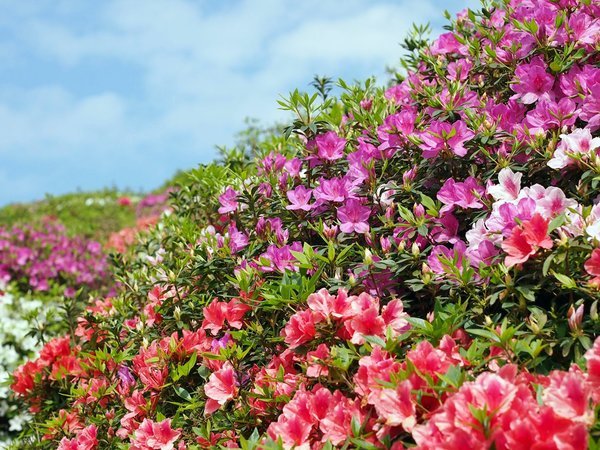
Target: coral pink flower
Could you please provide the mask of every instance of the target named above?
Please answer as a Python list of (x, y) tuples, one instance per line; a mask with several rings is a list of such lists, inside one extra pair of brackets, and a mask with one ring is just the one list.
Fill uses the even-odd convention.
[(328, 318), (331, 314), (333, 310), (333, 305), (336, 298), (328, 292), (326, 288), (323, 288), (317, 292), (310, 295), (307, 299), (307, 303), (310, 309), (321, 316), (322, 320)]
[(284, 448), (284, 449), (307, 450), (311, 449), (308, 439), (312, 429), (312, 424), (305, 421), (298, 417), (292, 417), (281, 415), (277, 422), (271, 422), (267, 431), (270, 437), (275, 440), (281, 438)]
[(552, 239), (548, 235), (548, 227), (549, 221), (537, 213), (528, 221), (524, 221), (522, 227), (515, 227), (510, 237), (502, 242), (502, 248), (508, 255), (505, 260), (505, 265), (508, 267), (525, 262), (541, 248), (550, 249), (553, 245)]
[(337, 160), (343, 157), (346, 140), (340, 137), (334, 131), (329, 131), (325, 133), (318, 135), (315, 140), (318, 151), (318, 157), (324, 160), (331, 161)]
[(595, 341), (593, 346), (585, 353), (585, 357), (587, 364), (588, 379), (593, 388), (594, 395), (596, 404), (600, 403), (600, 338), (597, 338)]
[(444, 351), (434, 348), (429, 341), (420, 341), (415, 348), (407, 353), (407, 359), (411, 361), (421, 374), (426, 374), (435, 377), (439, 374), (444, 374), (453, 363), (448, 357)]
[(351, 320), (346, 322), (346, 327), (351, 334), (351, 342), (354, 344), (361, 344), (365, 342), (364, 336), (384, 336), (386, 324), (383, 318), (379, 314), (378, 308), (374, 307), (370, 307), (359, 314), (355, 315)]
[(76, 438), (69, 439), (65, 437), (61, 440), (57, 449), (58, 450), (94, 450), (98, 447), (97, 433), (97, 429), (96, 425), (91, 425), (78, 432)]
[(592, 392), (586, 382), (583, 373), (579, 370), (572, 370), (568, 372), (555, 371), (550, 374), (550, 385), (544, 389), (543, 398), (544, 404), (551, 407), (558, 416), (577, 422), (583, 423), (587, 425), (592, 425), (594, 420), (594, 413), (591, 407), (591, 396)]
[(221, 302), (215, 299), (208, 306), (203, 309), (204, 315), (204, 320), (202, 326), (203, 330), (210, 330), (213, 335), (216, 335), (224, 326), (226, 320), (231, 328), (241, 329), (242, 325), (242, 317), (252, 308), (237, 299), (233, 299), (229, 302)]
[(210, 375), (209, 380), (204, 387), (204, 392), (208, 398), (206, 403), (205, 414), (211, 414), (237, 395), (238, 389), (238, 385), (237, 376), (233, 367), (230, 362), (225, 362), (222, 368)]
[(319, 345), (315, 351), (308, 352), (306, 356), (308, 366), (306, 370), (306, 375), (309, 377), (314, 377), (327, 376), (329, 372), (328, 365), (328, 361), (330, 358), (330, 351), (328, 346), (324, 343)]
[(410, 432), (416, 423), (416, 412), (415, 403), (411, 395), (412, 386), (409, 380), (405, 380), (397, 385), (395, 389), (387, 388), (378, 390), (374, 404), (377, 414), (384, 420), (386, 425), (391, 426), (397, 426), (401, 425), (405, 430)]
[(181, 430), (174, 430), (171, 426), (171, 419), (166, 419), (160, 422), (155, 422), (145, 418), (144, 420), (136, 431), (135, 436), (131, 441), (130, 450), (173, 450), (175, 441), (181, 436)]
[(292, 349), (312, 340), (316, 336), (315, 323), (315, 313), (310, 310), (306, 310), (294, 314), (289, 320), (281, 334), (284, 335), (286, 344)]
[(340, 391), (336, 391), (333, 396), (330, 402), (330, 407), (326, 416), (320, 421), (319, 426), (323, 434), (322, 442), (330, 441), (335, 446), (339, 445), (352, 435), (351, 426), (353, 419), (358, 421), (358, 423), (362, 423), (364, 414), (361, 411), (358, 405), (358, 401), (352, 401), (345, 397)]
[(590, 256), (590, 258), (584, 263), (584, 267), (588, 274), (592, 275), (594, 277), (590, 282), (594, 284), (600, 285), (600, 248), (596, 248), (598, 249), (594, 249)]
[(389, 302), (382, 310), (381, 316), (384, 321), (386, 327), (390, 327), (394, 336), (397, 336), (408, 331), (411, 327), (407, 320), (408, 314), (403, 311), (403, 305), (402, 300), (396, 299)]
[(363, 206), (358, 199), (348, 199), (343, 207), (339, 208), (337, 212), (337, 216), (341, 223), (339, 228), (345, 233), (350, 233), (354, 232), (359, 233), (367, 233), (370, 228), (368, 222), (370, 216), (371, 210), (369, 207)]

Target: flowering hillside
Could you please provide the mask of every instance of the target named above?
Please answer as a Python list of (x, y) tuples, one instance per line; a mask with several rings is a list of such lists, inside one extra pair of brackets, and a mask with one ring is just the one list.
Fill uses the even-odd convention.
[(73, 450), (118, 449), (122, 450), (231, 448), (252, 449), (583, 449), (600, 447), (600, 351), (598, 306), (600, 277), (600, 6), (596, 0), (493, 1), (484, 10), (459, 12), (444, 34), (428, 45), (419, 27), (405, 42), (404, 73), (386, 90), (369, 81), (353, 86), (340, 81), (340, 97), (332, 97), (327, 80), (316, 80), (317, 94), (294, 92), (280, 104), (294, 119), (281, 133), (266, 133), (225, 154), (222, 162), (200, 167), (178, 177), (180, 184), (171, 194), (171, 209), (150, 232), (139, 238), (133, 250), (113, 261), (118, 293), (91, 302), (68, 333), (48, 341), (38, 355), (13, 372), (12, 389), (35, 418), (14, 448)]

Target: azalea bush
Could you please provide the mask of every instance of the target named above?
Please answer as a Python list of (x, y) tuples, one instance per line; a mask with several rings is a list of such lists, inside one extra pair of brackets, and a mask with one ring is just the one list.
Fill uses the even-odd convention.
[(63, 294), (69, 297), (75, 296), (77, 289), (98, 289), (106, 286), (109, 280), (108, 264), (100, 243), (79, 237), (70, 237), (63, 226), (53, 221), (45, 221), (43, 227), (23, 226), (25, 227), (0, 228), (0, 279), (4, 282), (14, 281), (22, 291), (55, 291), (59, 295)]
[(282, 132), (265, 133), (223, 153), (223, 160), (177, 176), (180, 184), (171, 194), (171, 210), (127, 253), (114, 258), (116, 278), (124, 287), (118, 295), (97, 300), (77, 319), (69, 334), (47, 342), (38, 356), (14, 371), (11, 388), (27, 404), (36, 424), (23, 432), (21, 446), (46, 449), (193, 449), (225, 447), (246, 449), (381, 448), (582, 449), (599, 447), (600, 347), (597, 303), (600, 286), (600, 21), (600, 7), (593, 1), (488, 2), (480, 11), (463, 10), (448, 24), (448, 31), (429, 44), (419, 26), (404, 43), (403, 69), (385, 89), (370, 80), (352, 86), (340, 81), (335, 98), (328, 79), (315, 79), (316, 93), (294, 92), (279, 104), (293, 116)]
[(130, 226), (135, 222), (136, 214), (136, 204), (143, 198), (138, 194), (127, 192), (123, 192), (113, 189), (106, 189), (101, 191), (73, 193), (56, 196), (48, 196), (43, 200), (31, 203), (19, 203), (7, 205), (0, 209), (0, 226), (7, 228), (27, 226), (40, 227), (48, 218), (63, 225), (70, 236), (79, 236), (103, 242), (109, 234), (125, 227)]
[(36, 352), (43, 346), (38, 338), (30, 332), (35, 325), (39, 331), (50, 335), (54, 327), (56, 333), (65, 332), (60, 328), (57, 312), (59, 306), (51, 301), (13, 293), (11, 287), (1, 284), (0, 289), (0, 315), (2, 319), (0, 326), (0, 379), (1, 384), (0, 391), (0, 443), (21, 431), (24, 423), (30, 419), (27, 410), (15, 401), (8, 384), (9, 379), (14, 370), (28, 358), (37, 357)]

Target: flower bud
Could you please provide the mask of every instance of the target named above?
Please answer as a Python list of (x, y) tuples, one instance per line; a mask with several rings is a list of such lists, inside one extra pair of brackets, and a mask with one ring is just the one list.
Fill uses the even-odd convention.
[(567, 314), (569, 327), (572, 331), (576, 331), (581, 330), (581, 325), (583, 318), (584, 310), (584, 306), (582, 303), (576, 310), (572, 304), (569, 309)]
[(417, 243), (416, 242), (412, 244), (411, 248), (411, 252), (414, 257), (418, 257), (420, 254), (420, 249)]
[(389, 253), (389, 252), (391, 249), (391, 242), (389, 237), (382, 237), (384, 236), (380, 237), (380, 241), (381, 247), (384, 253)]
[(371, 251), (369, 249), (365, 249), (364, 253), (364, 257), (363, 261), (366, 266), (371, 266), (373, 263), (373, 259)]

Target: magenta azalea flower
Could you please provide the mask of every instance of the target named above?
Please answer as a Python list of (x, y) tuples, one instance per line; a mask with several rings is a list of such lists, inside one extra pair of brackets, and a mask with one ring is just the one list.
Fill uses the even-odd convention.
[(369, 231), (369, 226), (368, 221), (371, 212), (370, 208), (362, 205), (358, 199), (349, 199), (344, 206), (338, 209), (337, 216), (341, 223), (340, 228), (342, 232), (349, 233), (355, 232), (358, 233), (365, 233)]
[(554, 81), (554, 77), (546, 71), (547, 66), (541, 56), (537, 56), (531, 60), (529, 64), (523, 64), (516, 68), (515, 75), (518, 81), (512, 85), (512, 89), (516, 94), (510, 98), (515, 99), (520, 98), (524, 104), (530, 104), (534, 103), (543, 96), (547, 95), (553, 87)]
[(319, 135), (315, 139), (319, 158), (329, 161), (334, 161), (340, 159), (344, 156), (344, 151), (346, 140), (340, 137), (334, 131), (329, 131), (329, 132)]
[(219, 200), (221, 207), (217, 210), (221, 214), (225, 214), (236, 211), (238, 207), (237, 196), (238, 195), (236, 191), (230, 187), (228, 187), (223, 194), (219, 196)]
[(459, 120), (453, 123), (436, 121), (432, 121), (429, 129), (424, 132), (420, 136), (423, 142), (420, 147), (423, 151), (423, 157), (428, 159), (436, 157), (441, 151), (448, 150), (461, 157), (467, 155), (467, 150), (463, 145), (476, 135), (468, 128), (464, 122)]
[(312, 196), (312, 190), (300, 185), (293, 190), (287, 191), (286, 195), (291, 203), (290, 205), (286, 206), (286, 209), (291, 210), (299, 210), (308, 211), (312, 209), (313, 205), (308, 204)]

